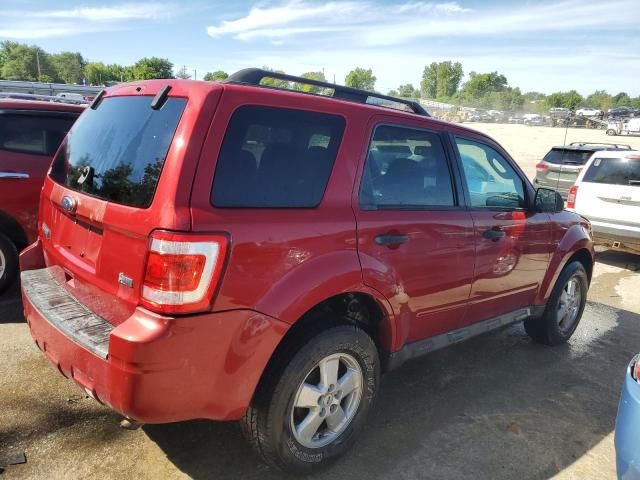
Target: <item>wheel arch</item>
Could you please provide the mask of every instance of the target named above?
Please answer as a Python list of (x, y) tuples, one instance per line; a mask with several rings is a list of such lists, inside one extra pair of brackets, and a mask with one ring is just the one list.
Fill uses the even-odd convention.
[(565, 266), (572, 261), (576, 260), (581, 262), (586, 270), (589, 282), (591, 281), (595, 256), (592, 240), (581, 225), (573, 225), (567, 232), (556, 249), (551, 259), (536, 300), (536, 304), (541, 305), (545, 304), (549, 297), (558, 277)]
[(28, 246), (28, 239), (25, 231), (16, 220), (4, 212), (0, 210), (0, 232), (9, 238), (14, 244), (19, 252), (27, 246)]

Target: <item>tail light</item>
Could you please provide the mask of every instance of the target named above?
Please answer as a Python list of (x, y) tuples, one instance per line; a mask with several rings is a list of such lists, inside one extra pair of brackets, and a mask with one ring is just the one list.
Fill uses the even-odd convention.
[(637, 357), (635, 362), (631, 367), (631, 375), (633, 379), (640, 382), (640, 357)]
[(570, 188), (567, 199), (567, 208), (571, 208), (575, 209), (578, 186), (574, 185)]
[(142, 289), (141, 304), (152, 310), (163, 313), (186, 313), (206, 310), (211, 304), (215, 290), (220, 281), (228, 244), (227, 236), (221, 235), (200, 235), (157, 231), (152, 234)]
[(549, 169), (549, 165), (545, 163), (541, 162), (536, 165), (536, 170), (541, 172)]

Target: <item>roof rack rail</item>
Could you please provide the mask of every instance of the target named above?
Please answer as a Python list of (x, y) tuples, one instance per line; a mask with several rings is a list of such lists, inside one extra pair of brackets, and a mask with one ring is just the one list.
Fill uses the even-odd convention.
[(572, 142), (568, 145), (573, 146), (577, 146), (598, 145), (603, 145), (612, 146), (618, 148), (625, 148), (631, 150), (632, 148), (630, 145), (626, 144), (620, 144), (604, 142)]
[[(327, 82), (275, 72), (257, 68), (247, 68), (236, 72), (229, 76), (223, 83), (243, 84), (271, 88), (260, 83), (264, 78), (268, 78), (332, 89), (333, 93), (332, 97), (339, 99), (357, 103), (370, 104), (375, 105), (377, 104), (366, 101), (370, 98), (391, 102), (408, 106), (415, 114), (429, 117), (428, 112), (416, 101), (394, 97), (359, 89), (339, 85)], [(307, 92), (298, 92), (302, 93), (312, 94)]]

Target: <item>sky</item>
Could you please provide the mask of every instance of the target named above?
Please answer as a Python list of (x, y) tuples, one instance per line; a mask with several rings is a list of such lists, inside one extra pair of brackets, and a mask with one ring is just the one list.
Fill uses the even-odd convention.
[(324, 71), (328, 80), (343, 84), (345, 75), (355, 67), (371, 68), (377, 78), (376, 89), (385, 92), (406, 83), (419, 84), (424, 66), (437, 61), (449, 60), (461, 62), (465, 73), (498, 71), (506, 76), (510, 85), (525, 91), (553, 92), (574, 89), (584, 95), (601, 88), (613, 94), (623, 91), (634, 97), (640, 94), (640, 0), (483, 1), (479, 0), (438, 1), (404, 0), (249, 0), (211, 1), (197, 0), (120, 1), (32, 0), (2, 0), (0, 11), (0, 39), (35, 44), (50, 52), (79, 51), (89, 60), (128, 65), (145, 56), (167, 57), (178, 68), (185, 66), (200, 79), (208, 71), (223, 70), (230, 73), (245, 67), (268, 66), (295, 75), (310, 71)]

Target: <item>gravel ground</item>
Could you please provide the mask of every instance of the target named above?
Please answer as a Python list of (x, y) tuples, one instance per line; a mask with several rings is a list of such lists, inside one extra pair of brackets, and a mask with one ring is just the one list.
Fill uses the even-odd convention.
[[(533, 479), (554, 477), (566, 479), (615, 479), (613, 432), (617, 403), (626, 364), (640, 348), (640, 257), (611, 251), (599, 253), (588, 304), (581, 324), (569, 344), (554, 349), (531, 343), (520, 325), (485, 335), (409, 363), (383, 379), (380, 398), (367, 429), (353, 451), (334, 467), (313, 478), (324, 479)], [(23, 319), (16, 289), (0, 298), (0, 466), (14, 453), (26, 452), (27, 464), (6, 466), (4, 478), (103, 478), (114, 479), (163, 478), (271, 479), (283, 476), (263, 465), (243, 442), (237, 424), (200, 421), (145, 427), (134, 432), (119, 429), (119, 416), (84, 395), (73, 383), (60, 376), (33, 343)], [(540, 127), (473, 124), (500, 141), (529, 172), (552, 144), (561, 143), (565, 130)], [(602, 131), (570, 131), (570, 140), (609, 141)]]

